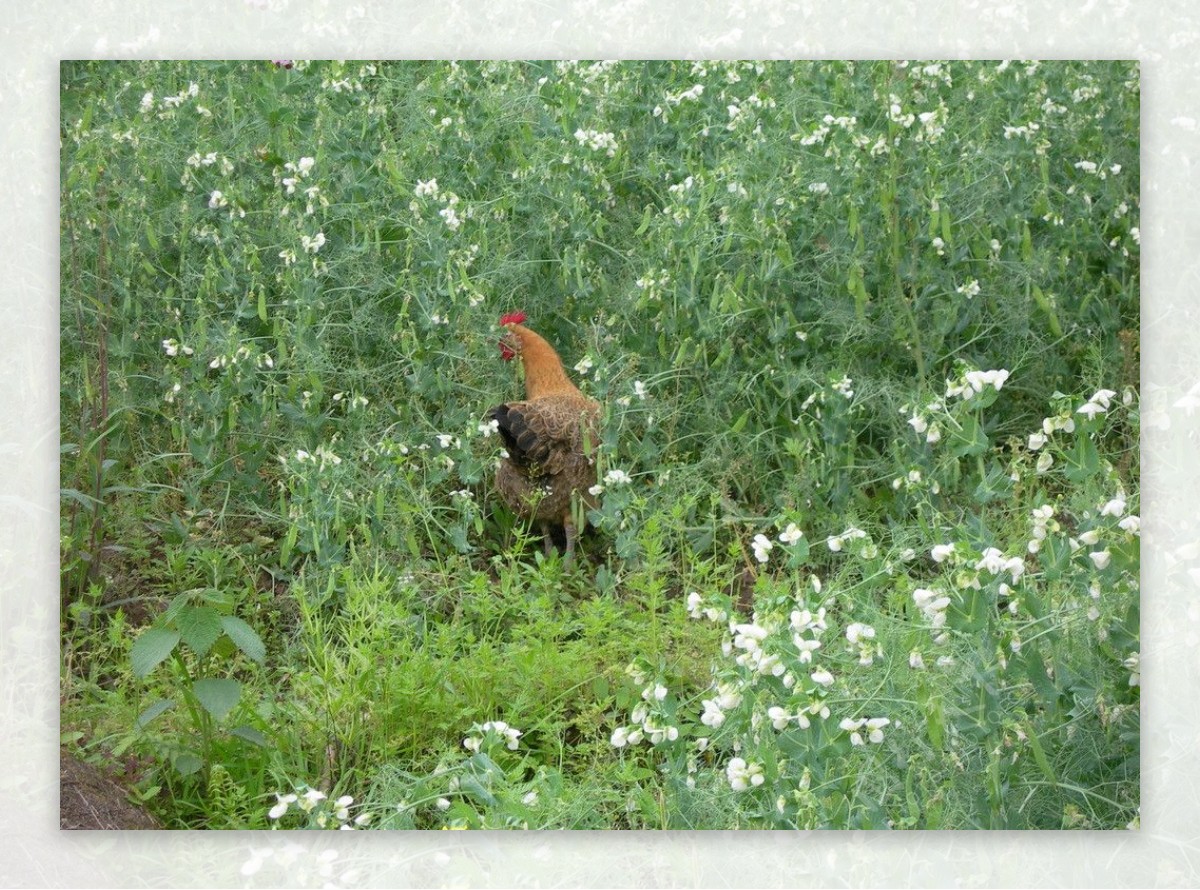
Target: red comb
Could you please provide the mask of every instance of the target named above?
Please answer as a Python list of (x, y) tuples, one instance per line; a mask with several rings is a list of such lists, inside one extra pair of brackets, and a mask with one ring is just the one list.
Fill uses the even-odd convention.
[(523, 312), (517, 311), (519, 312), (510, 313), (502, 315), (499, 322), (500, 326), (504, 326), (508, 324), (522, 324), (526, 319), (526, 314)]

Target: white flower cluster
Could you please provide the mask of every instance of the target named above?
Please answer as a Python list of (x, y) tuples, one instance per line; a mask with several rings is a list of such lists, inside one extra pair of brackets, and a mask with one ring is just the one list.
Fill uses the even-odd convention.
[(330, 804), (325, 803), (327, 795), (315, 789), (309, 788), (301, 795), (294, 793), (282, 794), (276, 793), (277, 803), (269, 810), (268, 815), (271, 820), (278, 820), (287, 814), (293, 804), (302, 812), (309, 813), (316, 811), (315, 820), (320, 829), (330, 825), (330, 817), (337, 821), (339, 830), (355, 830), (356, 826), (366, 825), (371, 820), (371, 813), (361, 813), (351, 821), (350, 809), (355, 799), (349, 795), (343, 795)]
[(999, 392), (1011, 373), (1005, 369), (985, 371), (973, 370), (965, 372), (957, 381), (947, 381), (947, 387), (945, 397), (949, 399), (958, 396), (966, 401), (983, 392), (985, 386), (991, 386)]
[(713, 698), (702, 700), (703, 712), (701, 716), (701, 723), (714, 729), (718, 728), (725, 722), (726, 716), (725, 712), (735, 709), (742, 701), (741, 684), (729, 681), (714, 683), (716, 693)]
[(1031, 510), (1032, 526), (1031, 538), (1028, 543), (1027, 548), (1029, 553), (1039, 553), (1042, 543), (1050, 532), (1058, 532), (1060, 528), (1059, 524), (1054, 518), (1054, 509), (1052, 505), (1046, 504)]
[[(770, 554), (774, 547), (774, 542), (764, 534), (760, 533), (755, 535), (751, 542), (751, 546), (756, 560), (761, 563), (769, 562)], [(803, 537), (803, 531), (793, 522), (788, 524), (784, 531), (779, 534), (778, 540), (785, 545), (793, 545)]]
[(1003, 129), (1003, 135), (1006, 140), (1017, 138), (1022, 138), (1027, 141), (1030, 141), (1040, 129), (1040, 125), (1036, 122), (1030, 121), (1023, 125), (1010, 126), (1006, 124)]
[(481, 725), (476, 724), (472, 728), (472, 733), (479, 733), (479, 735), (469, 735), (463, 739), (463, 746), (474, 753), (479, 753), (486, 736), (490, 733), (503, 740), (508, 749), (514, 751), (519, 747), (519, 739), (523, 732), (502, 721), (488, 721)]
[(173, 338), (168, 339), (164, 339), (161, 344), (168, 357), (176, 357), (180, 355), (189, 356), (193, 354), (194, 350), (190, 347), (181, 344)]
[(875, 627), (855, 621), (846, 627), (846, 637), (852, 648), (856, 648), (859, 658), (859, 664), (863, 666), (870, 666), (877, 658), (882, 659), (883, 655), (882, 646), (872, 642), (876, 635)]
[(808, 146), (823, 143), (833, 127), (839, 128), (847, 132), (853, 132), (857, 124), (857, 118), (850, 116), (841, 116), (835, 117), (830, 114), (826, 114), (819, 125), (809, 134), (802, 136), (796, 133), (791, 137), (793, 141), (798, 141), (801, 145)]
[(280, 183), (287, 195), (293, 195), (303, 179), (308, 178), (315, 164), (315, 158), (306, 156), (300, 158), (298, 162), (285, 162), (284, 171), (292, 175), (280, 178)]
[(605, 132), (589, 129), (576, 129), (574, 136), (578, 144), (594, 151), (602, 151), (610, 158), (615, 156), (618, 147), (615, 136), (612, 132)]
[(726, 773), (731, 788), (736, 791), (744, 791), (752, 786), (756, 787), (762, 785), (765, 780), (762, 765), (754, 763), (749, 763), (741, 757), (734, 757), (728, 763)]
[(273, 369), (273, 360), (269, 354), (263, 353), (255, 355), (249, 347), (241, 345), (230, 355), (222, 354), (210, 360), (208, 367), (213, 370), (239, 366), (244, 362), (252, 358), (255, 367)]
[(856, 527), (852, 526), (839, 535), (831, 536), (827, 537), (826, 544), (829, 550), (833, 552), (841, 552), (848, 541), (849, 542), (866, 538), (868, 533)]
[[(323, 470), (328, 466), (335, 466), (341, 463), (342, 459), (323, 445), (318, 447), (314, 454), (302, 449), (296, 451), (293, 458), (297, 464), (311, 463), (316, 465), (318, 471)], [(281, 458), (281, 462), (286, 463), (286, 458)]]
[(913, 591), (913, 601), (930, 625), (932, 630), (936, 632), (935, 642), (941, 644), (949, 638), (943, 631), (946, 621), (946, 615), (945, 611), (951, 603), (950, 597), (935, 589), (919, 588)]
[(1111, 401), (1116, 395), (1115, 391), (1107, 389), (1100, 389), (1082, 406), (1075, 413), (1085, 414), (1089, 420), (1093, 419), (1098, 414), (1104, 413), (1108, 411), (1111, 405)]
[(633, 709), (630, 716), (631, 724), (616, 728), (610, 738), (610, 743), (617, 748), (635, 745), (646, 739), (653, 746), (676, 741), (680, 735), (678, 727), (666, 722), (654, 709), (665, 700), (670, 690), (658, 679), (649, 677), (644, 666), (635, 661), (626, 667), (626, 672), (636, 684), (642, 686), (641, 693), (642, 702)]
[(315, 254), (326, 244), (326, 237), (322, 232), (318, 232), (313, 236), (301, 235), (301, 241), (302, 249), (307, 253)]
[[(164, 97), (159, 106), (164, 112), (180, 107), (187, 99), (197, 97), (199, 93), (199, 87), (197, 83), (190, 81), (189, 86), (176, 95)], [(148, 92), (143, 95), (140, 104), (140, 108), (143, 113), (148, 113), (153, 110), (155, 106), (153, 92)]]
[(666, 101), (671, 105), (677, 105), (686, 101), (694, 101), (699, 99), (702, 95), (704, 91), (704, 85), (698, 83), (687, 89), (675, 95), (667, 94)]
[(891, 723), (890, 718), (880, 718), (860, 718), (856, 719), (846, 718), (838, 723), (841, 729), (850, 733), (851, 742), (853, 746), (861, 746), (865, 743), (860, 730), (867, 730), (867, 741), (873, 744), (879, 744), (884, 740), (883, 729)]
[(621, 469), (610, 469), (606, 474), (603, 482), (607, 485), (626, 485), (632, 482), (631, 476), (625, 471)]
[(710, 606), (704, 606), (702, 597), (697, 591), (691, 591), (686, 598), (686, 608), (690, 617), (697, 620), (702, 617), (714, 622), (722, 622), (728, 619), (728, 614), (726, 610)]
[[(918, 435), (924, 435), (928, 444), (936, 444), (942, 438), (941, 427), (937, 421), (929, 422), (923, 414), (915, 411), (907, 421)], [(924, 410), (926, 414), (937, 414), (944, 410), (943, 402), (935, 400), (927, 405)], [(905, 407), (902, 411), (908, 411)]]
[(981, 288), (977, 279), (972, 279), (956, 288), (956, 292), (965, 296), (969, 299), (973, 298), (981, 292)]
[(1110, 175), (1118, 175), (1122, 169), (1121, 165), (1117, 164), (1110, 165), (1106, 168), (1092, 161), (1082, 160), (1074, 164), (1075, 168), (1080, 170), (1085, 173), (1097, 176), (1099, 179), (1104, 180)]
[(976, 571), (986, 571), (994, 576), (1008, 571), (1014, 584), (1018, 583), (1025, 570), (1025, 563), (1021, 556), (1007, 557), (999, 549), (992, 547), (985, 550), (981, 558), (975, 565)]
[(730, 631), (732, 635), (732, 648), (742, 651), (734, 658), (737, 664), (751, 671), (762, 675), (781, 676), (786, 670), (778, 654), (768, 653), (762, 646), (763, 641), (774, 634), (776, 628), (770, 624), (764, 625), (759, 624), (755, 615), (755, 620), (749, 623), (730, 623)]
[[(443, 205), (438, 211), (439, 216), (450, 231), (457, 231), (461, 226), (463, 218), (459, 214), (456, 208), (460, 201), (459, 197), (453, 192), (442, 192), (435, 177), (425, 181), (418, 180), (414, 192), (417, 199), (426, 198), (438, 201)], [(410, 212), (419, 215), (422, 209), (422, 203), (414, 199), (409, 205)], [(471, 214), (469, 208), (463, 216), (469, 218)]]

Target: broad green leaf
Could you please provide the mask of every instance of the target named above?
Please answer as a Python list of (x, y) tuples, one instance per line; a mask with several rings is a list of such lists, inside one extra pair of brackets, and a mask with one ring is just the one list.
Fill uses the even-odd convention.
[(132, 669), (135, 677), (144, 678), (159, 664), (170, 655), (180, 639), (180, 634), (173, 630), (152, 627), (143, 632), (134, 643), (131, 650)]
[(201, 704), (215, 719), (219, 720), (228, 714), (240, 699), (241, 685), (238, 681), (230, 679), (204, 679), (194, 682), (193, 691)]
[(185, 776), (193, 774), (200, 770), (203, 766), (203, 761), (196, 755), (189, 753), (185, 753), (175, 756), (172, 762), (176, 771)]
[(1064, 454), (1064, 475), (1072, 482), (1079, 483), (1084, 481), (1096, 473), (1100, 467), (1100, 460), (1098, 452), (1090, 436), (1079, 432), (1076, 436), (1076, 441), (1074, 447)]
[(175, 702), (170, 699), (163, 699), (156, 702), (142, 712), (137, 719), (135, 724), (138, 729), (144, 728), (148, 724), (157, 717), (174, 706)]
[(204, 656), (222, 633), (221, 615), (210, 606), (194, 606), (181, 609), (175, 621), (183, 641), (198, 655)]
[(222, 616), (220, 620), (222, 629), (245, 655), (257, 663), (262, 663), (265, 658), (265, 647), (261, 639), (253, 629), (243, 620), (234, 616)]
[(269, 741), (263, 733), (253, 727), (242, 725), (231, 730), (230, 733), (235, 736), (243, 739), (261, 747), (268, 747)]

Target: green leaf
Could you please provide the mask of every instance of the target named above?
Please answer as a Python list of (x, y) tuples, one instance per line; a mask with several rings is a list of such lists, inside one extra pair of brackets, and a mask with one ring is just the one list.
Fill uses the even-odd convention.
[(1064, 475), (1072, 482), (1079, 483), (1084, 481), (1096, 473), (1100, 467), (1100, 460), (1098, 452), (1090, 436), (1081, 433), (1077, 435), (1074, 447), (1064, 455)]
[(180, 634), (172, 630), (152, 627), (142, 633), (134, 643), (130, 653), (134, 677), (144, 678), (159, 664), (170, 655), (180, 639)]
[(190, 753), (182, 753), (174, 757), (172, 763), (177, 772), (184, 776), (194, 774), (202, 768), (204, 762), (197, 756)]
[(1058, 784), (1056, 776), (1042, 747), (1032, 723), (1027, 720), (1023, 722), (1024, 731), (1033, 753), (1034, 759), (1039, 768), (1052, 786), (1057, 788)]
[(243, 653), (252, 660), (261, 664), (265, 658), (265, 647), (261, 639), (253, 629), (243, 620), (234, 616), (222, 616), (220, 620), (223, 630)]
[(464, 775), (460, 777), (459, 786), (461, 791), (465, 794), (473, 798), (478, 802), (488, 806), (495, 806), (498, 800), (474, 777), (470, 775)]
[(261, 747), (269, 747), (269, 741), (263, 733), (253, 727), (242, 725), (231, 730), (231, 735), (241, 738), (254, 744)]
[(952, 455), (958, 457), (983, 453), (988, 448), (988, 439), (977, 420), (974, 414), (966, 416), (963, 420), (961, 429), (951, 431), (949, 438)]
[(241, 685), (238, 681), (230, 679), (203, 679), (195, 682), (192, 690), (201, 704), (215, 719), (219, 720), (226, 716), (239, 701), (241, 692)]
[(221, 617), (216, 610), (208, 606), (183, 607), (177, 616), (176, 623), (183, 640), (197, 655), (204, 656), (222, 633)]
[(135, 724), (137, 729), (142, 729), (153, 720), (160, 715), (174, 706), (175, 702), (170, 699), (163, 699), (156, 702), (142, 712), (137, 719)]

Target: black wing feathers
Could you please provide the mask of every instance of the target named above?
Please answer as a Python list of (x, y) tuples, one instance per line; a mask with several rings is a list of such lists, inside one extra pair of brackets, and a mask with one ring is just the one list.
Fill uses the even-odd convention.
[(550, 455), (551, 442), (534, 429), (522, 406), (511, 404), (503, 404), (489, 411), (489, 416), (497, 421), (499, 433), (511, 460), (520, 467), (527, 467), (545, 462)]

